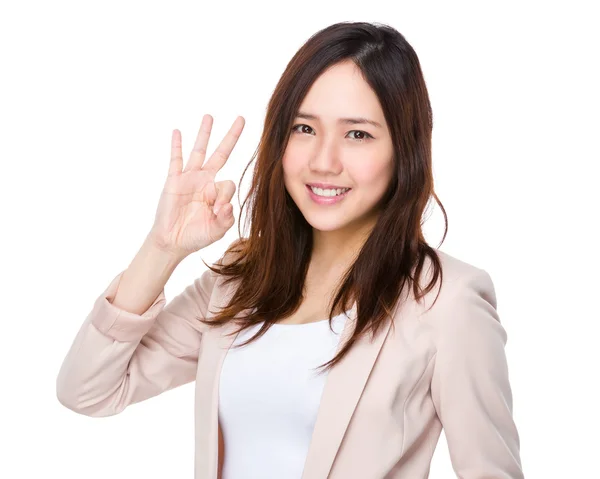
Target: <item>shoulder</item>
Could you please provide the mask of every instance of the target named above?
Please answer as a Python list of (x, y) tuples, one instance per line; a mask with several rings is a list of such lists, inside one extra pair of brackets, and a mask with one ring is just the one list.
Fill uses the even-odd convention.
[(437, 350), (456, 357), (466, 355), (476, 360), (486, 357), (486, 353), (480, 350), (487, 347), (489, 351), (500, 352), (507, 339), (506, 332), (501, 323), (497, 310), (497, 301), (495, 288), (492, 278), (486, 270), (446, 253), (436, 250), (442, 266), (443, 278), (441, 289), (438, 283), (427, 295), (420, 310), (419, 319), (431, 327)]
[[(490, 274), (485, 269), (447, 253), (434, 248), (440, 261), (442, 276), (435, 286), (426, 296), (423, 302), (424, 314), (433, 314), (439, 322), (441, 317), (456, 317), (461, 315), (454, 314), (460, 311), (469, 311), (473, 314), (473, 308), (481, 308), (494, 315), (497, 305), (495, 286)], [(431, 280), (433, 268), (431, 259), (427, 258), (424, 268), (424, 273), (420, 281), (421, 286), (425, 285)], [(467, 321), (475, 315), (462, 315), (463, 321)]]
[(448, 284), (460, 282), (466, 280), (475, 276), (488, 275), (488, 274), (484, 269), (477, 265), (471, 263), (445, 252), (434, 248), (434, 250), (437, 254), (440, 260), (445, 278), (448, 280)]

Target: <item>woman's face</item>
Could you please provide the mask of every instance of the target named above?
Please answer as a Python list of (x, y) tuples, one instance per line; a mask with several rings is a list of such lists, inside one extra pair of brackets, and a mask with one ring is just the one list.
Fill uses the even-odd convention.
[[(378, 205), (387, 189), (393, 175), (393, 147), (382, 109), (376, 95), (362, 77), (359, 69), (349, 60), (331, 67), (316, 80), (308, 92), (299, 109), (283, 158), (283, 166), (285, 187), (309, 224), (318, 231), (355, 231), (374, 224), (379, 212)], [(333, 192), (319, 190), (313, 193), (308, 184), (323, 183), (350, 190), (338, 197), (322, 196)], [(375, 121), (379, 126), (364, 121)]]

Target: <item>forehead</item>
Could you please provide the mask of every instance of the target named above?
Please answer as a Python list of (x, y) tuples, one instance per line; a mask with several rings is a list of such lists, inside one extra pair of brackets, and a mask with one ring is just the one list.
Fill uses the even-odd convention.
[(324, 122), (334, 121), (339, 117), (363, 116), (385, 124), (384, 117), (378, 98), (375, 93), (364, 79), (360, 70), (353, 62), (347, 61), (333, 66), (321, 74), (314, 82), (301, 104), (300, 110), (309, 112), (322, 118)]

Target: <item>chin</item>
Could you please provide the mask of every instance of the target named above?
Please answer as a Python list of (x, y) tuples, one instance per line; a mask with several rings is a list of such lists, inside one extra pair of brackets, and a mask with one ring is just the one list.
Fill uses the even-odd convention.
[(338, 231), (347, 227), (351, 223), (351, 219), (340, 218), (339, 214), (333, 214), (329, 215), (326, 213), (311, 213), (313, 214), (303, 215), (309, 225), (316, 230), (324, 232)]

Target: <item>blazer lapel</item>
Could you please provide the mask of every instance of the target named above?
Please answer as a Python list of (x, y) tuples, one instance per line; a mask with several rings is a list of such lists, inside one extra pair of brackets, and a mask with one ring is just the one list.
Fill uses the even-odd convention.
[[(223, 326), (210, 328), (203, 334), (207, 336), (202, 342), (203, 367), (198, 370), (196, 385), (197, 402), (201, 404), (208, 404), (209, 407), (196, 408), (195, 412), (196, 420), (196, 457), (195, 472), (205, 477), (213, 479), (221, 479), (218, 475), (220, 465), (219, 450), (219, 425), (218, 418), (219, 386), (222, 366), (227, 353), (237, 335), (228, 336), (229, 333), (233, 333), (238, 326), (235, 319)], [(215, 296), (215, 300), (210, 302), (207, 317), (214, 317), (213, 311), (227, 305), (235, 290), (233, 285), (228, 287), (219, 287), (219, 291)], [(252, 310), (246, 309), (237, 314), (235, 318), (247, 314)]]
[[(301, 479), (320, 479), (328, 477), (335, 458), (352, 416), (383, 343), (388, 333), (391, 322), (388, 321), (371, 343), (370, 333), (356, 342), (344, 358), (332, 369), (328, 372), (303, 472)], [(341, 336), (336, 355), (354, 331), (357, 310), (356, 303), (353, 304)]]
[[(383, 343), (389, 331), (391, 321), (388, 321), (372, 341), (369, 334), (357, 341), (344, 359), (328, 372), (303, 472), (301, 479), (321, 479), (327, 477), (349, 423)], [(210, 473), (210, 477), (217, 478), (218, 462), (218, 388), (220, 375), (225, 356), (233, 343), (237, 335), (226, 336), (239, 326), (235, 320), (224, 326), (207, 332), (215, 337), (205, 343), (217, 346), (209, 352), (212, 356), (210, 363), (214, 366), (211, 408), (204, 413), (210, 417), (209, 437), (205, 456)], [(350, 310), (336, 350), (336, 355), (353, 332), (357, 313), (356, 301)], [(235, 288), (230, 287), (218, 303), (226, 305)], [(250, 313), (249, 309), (239, 313), (236, 317)]]

